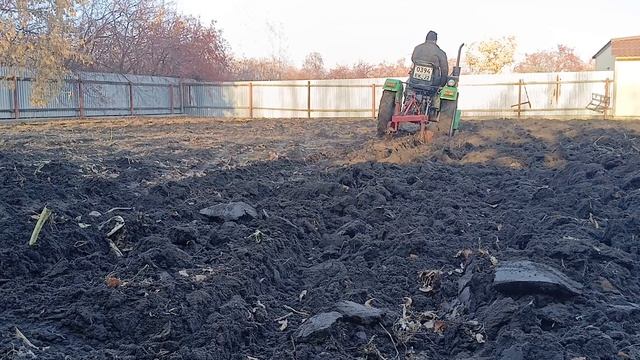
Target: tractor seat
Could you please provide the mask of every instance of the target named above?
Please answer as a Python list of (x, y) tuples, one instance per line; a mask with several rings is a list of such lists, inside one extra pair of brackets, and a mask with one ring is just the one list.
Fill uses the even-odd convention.
[(415, 91), (425, 92), (429, 95), (433, 95), (437, 93), (439, 91), (439, 87), (437, 86), (425, 84), (421, 84), (417, 82), (413, 82), (409, 81), (408, 86), (409, 87)]

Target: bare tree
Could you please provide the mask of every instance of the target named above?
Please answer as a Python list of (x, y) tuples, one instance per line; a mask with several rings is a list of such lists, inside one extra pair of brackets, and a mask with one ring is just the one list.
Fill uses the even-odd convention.
[(321, 79), (325, 77), (326, 71), (324, 66), (324, 62), (323, 58), (321, 54), (317, 52), (312, 52), (307, 55), (305, 59), (302, 67), (302, 71), (305, 77), (312, 79)]
[(84, 51), (92, 58), (90, 69), (95, 70), (154, 75), (169, 75), (211, 80), (224, 79), (228, 74), (230, 63), (228, 47), (214, 22), (204, 25), (196, 18), (179, 14), (174, 8), (159, 0), (97, 0), (83, 3), (79, 8), (76, 24), (84, 40)]

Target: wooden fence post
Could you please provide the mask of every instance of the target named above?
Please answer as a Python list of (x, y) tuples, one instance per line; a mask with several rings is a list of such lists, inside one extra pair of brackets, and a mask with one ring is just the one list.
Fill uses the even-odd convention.
[(19, 120), (20, 116), (20, 103), (18, 85), (18, 81), (17, 76), (13, 76), (13, 96), (14, 114), (14, 118)]
[(517, 118), (520, 119), (521, 119), (522, 106), (522, 91), (523, 81), (524, 80), (520, 79), (518, 85), (518, 99), (517, 114)]
[(307, 81), (307, 116), (310, 120), (311, 116), (311, 82), (309, 81)]
[(612, 104), (612, 100), (610, 97), (610, 88), (611, 80), (608, 78), (606, 78), (605, 83), (605, 98), (608, 99), (608, 103), (607, 103), (603, 113), (604, 119), (605, 120), (607, 120), (608, 116), (608, 112), (611, 102)]
[(375, 119), (376, 117), (376, 85), (374, 84), (371, 85), (372, 90), (371, 95), (372, 93), (372, 118)]
[(185, 113), (184, 104), (184, 84), (182, 81), (182, 79), (180, 79), (179, 86), (180, 108), (180, 112), (183, 114)]
[(556, 106), (560, 105), (559, 104), (559, 100), (561, 83), (560, 84), (561, 78), (560, 80), (560, 75), (557, 75), (556, 80), (556, 87), (555, 98)]
[(252, 119), (253, 119), (254, 115), (253, 100), (253, 83), (251, 82), (250, 81), (248, 86), (249, 92), (248, 96), (249, 102), (249, 118)]
[(173, 84), (169, 84), (169, 95), (170, 113), (173, 114), (174, 114), (174, 97), (173, 88)]
[(128, 85), (129, 91), (130, 111), (130, 115), (134, 116), (134, 110), (133, 91), (133, 87), (131, 82), (129, 82)]
[(80, 118), (84, 118), (85, 116), (84, 108), (84, 104), (83, 87), (81, 78), (79, 78), (78, 81), (78, 98), (79, 114)]

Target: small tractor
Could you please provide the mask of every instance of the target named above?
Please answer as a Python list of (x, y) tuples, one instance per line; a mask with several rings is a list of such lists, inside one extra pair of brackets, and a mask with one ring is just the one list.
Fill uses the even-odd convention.
[[(377, 123), (377, 132), (380, 137), (398, 132), (401, 123), (412, 123), (420, 125), (420, 138), (427, 141), (434, 135), (452, 137), (458, 128), (460, 120), (460, 113), (457, 109), (458, 97), (458, 85), (460, 73), (460, 61), (461, 53), (464, 43), (459, 47), (456, 65), (453, 69), (451, 75), (437, 74), (440, 69), (431, 63), (414, 63), (409, 78), (406, 83), (396, 79), (387, 79), (384, 84), (382, 97), (380, 102)], [(441, 87), (434, 82), (442, 76), (447, 76), (446, 86)], [(437, 96), (441, 102), (439, 108), (434, 105), (434, 100)]]

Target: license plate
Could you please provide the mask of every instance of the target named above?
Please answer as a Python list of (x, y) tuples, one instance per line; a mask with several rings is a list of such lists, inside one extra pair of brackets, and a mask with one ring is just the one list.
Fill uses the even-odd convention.
[(414, 69), (413, 77), (420, 80), (430, 81), (432, 77), (433, 69), (432, 67), (416, 65)]

